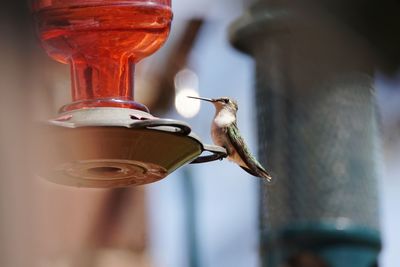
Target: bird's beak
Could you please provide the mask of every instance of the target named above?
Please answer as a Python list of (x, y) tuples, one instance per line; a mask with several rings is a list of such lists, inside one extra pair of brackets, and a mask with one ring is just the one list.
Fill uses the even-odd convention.
[(200, 97), (188, 96), (187, 97), (189, 98), (202, 100), (210, 102), (215, 102), (215, 100), (213, 99)]

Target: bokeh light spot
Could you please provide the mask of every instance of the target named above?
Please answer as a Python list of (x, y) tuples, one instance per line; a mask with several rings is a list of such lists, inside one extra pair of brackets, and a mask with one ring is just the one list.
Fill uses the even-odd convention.
[(178, 91), (175, 97), (175, 107), (178, 113), (182, 116), (186, 118), (191, 118), (195, 116), (199, 112), (200, 108), (200, 101), (198, 100), (188, 98), (187, 96), (193, 96), (198, 97), (199, 95), (197, 91), (193, 89), (189, 88), (185, 88), (187, 89), (182, 89)]

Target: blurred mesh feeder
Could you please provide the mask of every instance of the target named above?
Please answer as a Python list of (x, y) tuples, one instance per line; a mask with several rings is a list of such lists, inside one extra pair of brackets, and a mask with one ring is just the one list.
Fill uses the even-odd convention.
[[(83, 187), (92, 187), (105, 188), (147, 184), (162, 179), (181, 166), (188, 163), (200, 163), (224, 158), (226, 154), (225, 148), (203, 144), (186, 123), (174, 120), (156, 118), (146, 112), (132, 109), (120, 108), (98, 107), (100, 108), (81, 109), (63, 113), (54, 120), (50, 120), (40, 127), (40, 139), (38, 143), (40, 147), (35, 150), (40, 151), (38, 169), (39, 176), (59, 184)], [(203, 151), (211, 154), (202, 156)]]

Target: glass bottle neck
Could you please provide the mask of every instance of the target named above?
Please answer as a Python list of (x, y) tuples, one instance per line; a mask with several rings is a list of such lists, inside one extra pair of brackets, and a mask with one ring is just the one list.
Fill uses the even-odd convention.
[(135, 63), (132, 59), (122, 57), (118, 60), (110, 57), (97, 57), (93, 61), (86, 58), (75, 57), (70, 61), (71, 71), (72, 98), (73, 102), (61, 108), (60, 112), (83, 108), (104, 107), (117, 107), (137, 109), (148, 112), (148, 109), (143, 105), (134, 101), (134, 75)]
[(134, 63), (127, 58), (115, 59), (104, 57), (99, 57), (92, 61), (85, 60), (73, 59), (71, 63), (72, 85), (72, 97), (73, 101), (77, 101), (100, 98), (120, 98), (128, 100), (133, 100), (134, 96)]

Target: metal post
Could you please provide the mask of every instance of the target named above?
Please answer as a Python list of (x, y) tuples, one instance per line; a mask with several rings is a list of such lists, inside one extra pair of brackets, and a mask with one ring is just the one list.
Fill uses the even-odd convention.
[(197, 221), (197, 212), (196, 193), (194, 183), (194, 177), (192, 171), (187, 167), (182, 168), (183, 173), (182, 182), (184, 196), (185, 212), (185, 234), (187, 238), (188, 267), (197, 267), (201, 266), (199, 255), (199, 249), (197, 228), (198, 226)]
[(256, 109), (259, 128), (259, 151), (261, 160), (274, 174), (276, 182), (272, 185), (263, 185), (261, 191), (261, 252), (263, 266), (346, 267), (368, 267), (375, 266), (380, 247), (377, 189), (377, 169), (379, 146), (374, 100), (371, 53), (365, 41), (332, 13), (329, 8), (314, 1), (292, 4), (299, 1), (260, 1), (249, 9), (231, 28), (231, 40), (236, 47), (252, 55), (256, 64)]

